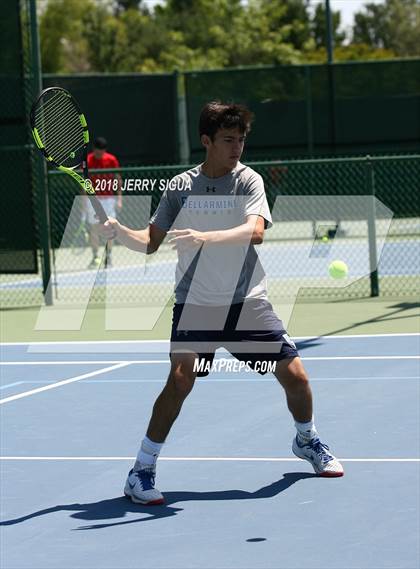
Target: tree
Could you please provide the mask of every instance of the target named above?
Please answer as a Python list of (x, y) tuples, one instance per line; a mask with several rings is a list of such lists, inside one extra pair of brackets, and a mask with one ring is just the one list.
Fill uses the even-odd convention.
[[(365, 61), (385, 59), (388, 60), (394, 58), (395, 54), (392, 50), (381, 48), (377, 48), (364, 44), (351, 44), (338, 46), (334, 50), (334, 62), (345, 61)], [(307, 52), (302, 58), (302, 63), (325, 63), (327, 60), (327, 51), (325, 47), (321, 47), (316, 50)]]
[(250, 0), (244, 10), (238, 12), (235, 19), (235, 26), (228, 35), (227, 44), (228, 66), (243, 65), (274, 64), (287, 64), (299, 62), (301, 50), (306, 49), (310, 40), (310, 23), (305, 0), (286, 0), (282, 2), (275, 0)]
[(56, 0), (53, 2), (49, 2), (40, 20), (40, 35), (42, 66), (44, 73), (61, 73), (86, 71), (90, 68), (87, 58), (87, 45), (83, 35), (83, 16), (95, 7), (91, 0)]
[[(327, 32), (326, 11), (324, 3), (317, 4), (311, 24), (311, 28), (316, 47), (318, 48), (326, 46), (327, 36)], [(332, 16), (333, 38), (334, 46), (341, 46), (346, 38), (345, 32), (340, 32), (339, 29), (341, 22), (341, 13), (338, 11), (332, 11)]]
[[(50, 73), (107, 72), (149, 72), (219, 68), (239, 66), (273, 64), (297, 64), (309, 61), (326, 62), (325, 43), (325, 10), (323, 4), (319, 4), (312, 19), (308, 9), (308, 0), (183, 0), (167, 0), (151, 8), (145, 0), (49, 0), (40, 16), (41, 46), (43, 70)], [(333, 12), (333, 21), (335, 44), (335, 59), (345, 59), (385, 57), (396, 53), (405, 55), (418, 53), (419, 0), (387, 0), (385, 5), (367, 5), (364, 12), (358, 15), (355, 25), (355, 45), (343, 46), (344, 34), (339, 31), (340, 17), (338, 12)]]
[(353, 38), (352, 43), (363, 43), (374, 47), (392, 50), (397, 56), (411, 56), (420, 55), (420, 0), (386, 0), (384, 4), (377, 5), (373, 4), (366, 4), (363, 11), (359, 12), (355, 15), (355, 22), (353, 28)]
[(116, 17), (111, 13), (97, 5), (84, 14), (84, 34), (87, 44), (87, 51), (90, 68), (97, 72), (116, 72), (125, 70), (126, 54), (130, 54), (126, 31), (125, 27), (121, 19)]
[(246, 3), (236, 0), (168, 0), (166, 4), (156, 8), (156, 19), (164, 22), (163, 27), (169, 31), (169, 44), (159, 58), (163, 65), (184, 70), (189, 69), (222, 67), (242, 65), (297, 63), (300, 57), (299, 50), (306, 46), (310, 38), (310, 23), (305, 0), (250, 0)]
[(138, 10), (141, 3), (141, 0), (116, 0), (117, 4), (116, 8), (117, 12), (123, 12), (131, 9)]

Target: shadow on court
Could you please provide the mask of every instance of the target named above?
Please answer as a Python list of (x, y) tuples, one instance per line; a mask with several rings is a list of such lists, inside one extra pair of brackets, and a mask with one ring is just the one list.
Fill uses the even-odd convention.
[[(326, 332), (322, 335), (332, 336), (336, 335), (354, 330), (368, 324), (377, 324), (384, 323), (389, 321), (416, 318), (418, 318), (418, 313), (414, 311), (420, 307), (420, 302), (400, 302), (402, 303), (392, 304), (387, 306), (387, 311), (380, 315), (371, 318), (353, 322), (349, 325), (344, 327)], [(322, 343), (322, 336), (321, 336), (302, 341), (296, 343), (299, 351), (302, 351), (306, 348), (316, 346)], [(345, 303), (349, 303), (353, 300), (356, 301), (360, 301), (360, 297), (355, 299), (347, 299)], [(336, 303), (343, 303), (342, 299), (335, 301), (331, 301), (331, 304)], [(407, 311), (412, 311), (408, 313)]]
[(129, 524), (145, 521), (150, 521), (174, 516), (184, 508), (171, 507), (174, 504), (192, 501), (227, 501), (264, 499), (271, 498), (281, 493), (300, 480), (310, 478), (318, 478), (315, 474), (309, 473), (295, 472), (283, 474), (283, 478), (254, 492), (239, 490), (211, 491), (207, 492), (175, 491), (164, 492), (165, 504), (160, 506), (144, 506), (135, 504), (124, 497), (113, 498), (85, 504), (76, 503), (51, 507), (17, 518), (0, 522), (0, 526), (8, 526), (18, 524), (33, 518), (60, 511), (76, 511), (70, 516), (75, 519), (88, 521), (99, 520), (108, 520), (125, 517), (126, 513), (147, 514), (149, 516), (130, 520), (107, 523), (99, 523), (78, 527), (77, 530), (89, 530)]

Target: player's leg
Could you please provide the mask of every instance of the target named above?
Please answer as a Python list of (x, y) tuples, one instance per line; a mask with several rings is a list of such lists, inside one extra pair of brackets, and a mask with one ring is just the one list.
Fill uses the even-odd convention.
[(344, 472), (342, 466), (330, 451), (328, 446), (321, 442), (314, 423), (313, 414), (312, 393), (307, 374), (299, 356), (281, 360), (277, 362), (274, 374), (285, 391), (288, 407), (295, 420), (297, 434), (293, 441), (292, 449), (295, 455), (310, 462), (317, 474), (327, 477), (333, 477), (342, 476)]
[(286, 394), (287, 405), (296, 422), (305, 423), (312, 420), (313, 413), (312, 398), (312, 393), (307, 374), (299, 357), (293, 357), (277, 361), (274, 374), (284, 389)]
[(92, 251), (92, 259), (90, 263), (89, 268), (96, 268), (100, 264), (100, 260), (98, 256), (98, 251), (100, 242), (99, 233), (99, 223), (94, 223), (89, 225), (89, 240)]
[[(115, 196), (107, 196), (101, 199), (102, 204), (106, 213), (108, 217), (116, 218), (117, 216), (116, 204), (116, 200)], [(106, 244), (106, 259), (105, 264), (107, 268), (112, 267), (112, 256), (113, 240), (109, 240)]]
[(164, 442), (171, 428), (181, 409), (183, 402), (191, 391), (197, 374), (194, 370), (194, 362), (197, 356), (193, 352), (181, 354), (171, 354), (171, 370), (166, 385), (158, 397), (154, 405), (151, 419), (147, 431), (147, 437), (155, 442), (162, 443)]
[(194, 362), (197, 355), (192, 353), (171, 354), (171, 368), (167, 382), (165, 386), (155, 402), (146, 435), (142, 442), (138, 452), (135, 464), (128, 476), (124, 491), (125, 495), (137, 503), (148, 504), (161, 504), (164, 500), (162, 495), (155, 487), (156, 464), (160, 451), (169, 432), (181, 409), (183, 402), (191, 391), (197, 374), (194, 370)]
[(89, 243), (92, 250), (92, 259), (89, 265), (89, 268), (95, 268), (99, 266), (100, 262), (98, 255), (99, 243), (100, 245), (99, 228), (98, 219), (96, 218), (96, 214), (90, 202), (86, 203), (86, 219), (89, 235)]
[[(241, 359), (247, 358), (255, 364), (259, 361), (276, 362), (276, 366), (274, 374), (285, 390), (288, 406), (294, 418), (298, 434), (294, 440), (292, 449), (295, 454), (310, 461), (315, 471), (323, 476), (341, 476), (343, 472), (342, 466), (329, 451), (328, 447), (321, 443), (313, 421), (312, 394), (309, 381), (295, 344), (288, 336), (281, 321), (274, 312), (271, 304), (264, 300), (253, 300), (244, 304), (240, 318), (246, 325), (243, 332), (236, 331), (235, 336), (244, 343), (249, 351), (245, 354), (231, 352), (236, 358)], [(276, 346), (280, 349), (271, 351), (271, 346)], [(260, 374), (266, 373), (255, 368)], [(234, 319), (231, 323), (236, 325)]]

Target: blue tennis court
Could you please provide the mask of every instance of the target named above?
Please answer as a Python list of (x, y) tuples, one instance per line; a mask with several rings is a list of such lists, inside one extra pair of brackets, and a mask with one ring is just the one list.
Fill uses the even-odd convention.
[(123, 484), (148, 422), (154, 400), (162, 388), (169, 369), (167, 342), (137, 342), (2, 344), (1, 373), (1, 487), (3, 508), (1, 519), (1, 569), (95, 568), (279, 568), (314, 569), (343, 567), (413, 569), (419, 567), (419, 498), (420, 478), (419, 418), (420, 334), (392, 335), (342, 336), (298, 339), (298, 347), (312, 381), (315, 400), (315, 420), (321, 435), (344, 464), (345, 477), (334, 479), (317, 478), (308, 463), (295, 458), (291, 451), (294, 428), (281, 387), (271, 377), (250, 373), (216, 373), (198, 381), (171, 433), (158, 463), (157, 485), (165, 495), (165, 506), (134, 505), (123, 497)]

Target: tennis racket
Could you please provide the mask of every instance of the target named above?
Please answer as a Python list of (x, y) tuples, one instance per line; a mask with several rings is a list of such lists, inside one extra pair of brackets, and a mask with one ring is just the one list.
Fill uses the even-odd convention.
[[(87, 194), (98, 218), (101, 223), (105, 223), (108, 218), (99, 200), (96, 196), (92, 183), (88, 177), (87, 156), (87, 146), (89, 142), (89, 134), (86, 119), (74, 97), (65, 89), (58, 87), (44, 89), (32, 106), (30, 117), (31, 128), (35, 142), (47, 161), (61, 171), (73, 177)], [(81, 168), (83, 176), (75, 171)]]

